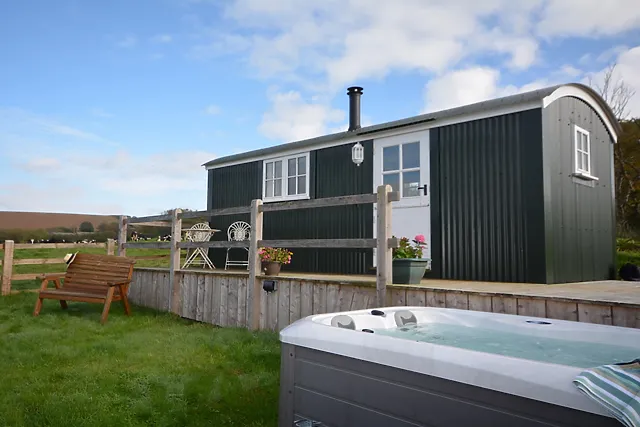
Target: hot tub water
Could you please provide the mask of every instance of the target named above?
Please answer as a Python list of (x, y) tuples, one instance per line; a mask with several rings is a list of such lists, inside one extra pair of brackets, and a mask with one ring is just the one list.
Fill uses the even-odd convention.
[[(624, 346), (590, 342), (567, 340), (536, 335), (529, 335), (477, 326), (468, 326), (433, 322), (435, 323), (411, 324), (394, 328), (372, 328), (375, 334), (460, 348), (470, 350), (537, 361), (584, 368), (629, 361), (639, 357), (638, 350)], [(544, 329), (544, 324), (539, 326)]]

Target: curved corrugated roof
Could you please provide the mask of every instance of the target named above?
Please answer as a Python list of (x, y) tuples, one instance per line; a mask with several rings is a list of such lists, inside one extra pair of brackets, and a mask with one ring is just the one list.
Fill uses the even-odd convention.
[(615, 141), (621, 132), (621, 128), (613, 112), (600, 95), (588, 86), (578, 83), (567, 83), (548, 87), (462, 106), (365, 127), (352, 131), (346, 131), (278, 145), (227, 156), (211, 160), (203, 165), (205, 167), (241, 161), (250, 158), (267, 156), (285, 151), (310, 148), (314, 146), (360, 135), (364, 135), (433, 121), (446, 119), (483, 112), (539, 102), (541, 107), (545, 106), (557, 99), (554, 94), (559, 97), (566, 96), (578, 96), (593, 106), (600, 115)]

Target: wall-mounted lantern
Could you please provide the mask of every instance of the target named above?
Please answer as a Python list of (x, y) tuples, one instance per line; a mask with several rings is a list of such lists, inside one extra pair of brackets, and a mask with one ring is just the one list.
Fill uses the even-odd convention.
[(358, 166), (364, 161), (364, 148), (358, 141), (352, 148), (352, 162)]

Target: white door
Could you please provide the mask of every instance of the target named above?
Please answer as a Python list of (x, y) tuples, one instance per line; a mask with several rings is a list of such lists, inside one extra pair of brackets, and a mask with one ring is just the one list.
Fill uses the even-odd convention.
[[(412, 240), (416, 235), (421, 234), (425, 236), (427, 246), (423, 252), (423, 258), (431, 258), (430, 206), (429, 130), (378, 139), (374, 139), (374, 194), (379, 185), (388, 184), (392, 186), (393, 190), (400, 192), (400, 201), (392, 203), (392, 235), (398, 237), (407, 237)], [(376, 235), (376, 209), (374, 204), (374, 238)], [(376, 262), (374, 249), (374, 267)]]

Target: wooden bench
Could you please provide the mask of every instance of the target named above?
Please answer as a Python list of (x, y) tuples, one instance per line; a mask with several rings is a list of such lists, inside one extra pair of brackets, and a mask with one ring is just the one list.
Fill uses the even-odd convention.
[[(39, 277), (42, 281), (33, 315), (38, 316), (41, 310), (44, 299), (58, 299), (62, 308), (67, 310), (67, 301), (74, 301), (104, 304), (101, 319), (102, 325), (106, 322), (112, 301), (123, 301), (125, 313), (130, 316), (131, 311), (127, 296), (135, 261), (131, 258), (108, 255), (101, 255), (78, 253), (73, 261), (69, 264), (65, 273), (49, 274), (44, 274)], [(47, 288), (50, 281), (55, 285), (55, 289)], [(60, 279), (64, 279), (62, 283)]]

